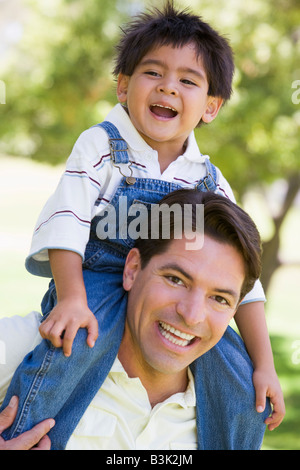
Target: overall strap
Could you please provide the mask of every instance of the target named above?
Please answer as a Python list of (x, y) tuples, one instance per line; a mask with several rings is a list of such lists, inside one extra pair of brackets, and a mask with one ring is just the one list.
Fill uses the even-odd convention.
[(212, 164), (210, 160), (207, 158), (205, 161), (207, 171), (207, 175), (210, 175), (217, 184), (217, 171), (216, 167)]
[(208, 158), (205, 160), (206, 170), (206, 176), (202, 181), (201, 179), (197, 185), (196, 184), (196, 189), (200, 190), (201, 191), (216, 191), (217, 187), (217, 182), (218, 176), (216, 167), (212, 164)]
[(113, 164), (128, 163), (129, 161), (128, 152), (127, 154), (128, 149), (127, 142), (123, 139), (118, 130), (113, 124), (108, 121), (105, 121), (95, 126), (95, 127), (99, 126), (103, 128), (107, 132), (109, 139), (109, 145)]

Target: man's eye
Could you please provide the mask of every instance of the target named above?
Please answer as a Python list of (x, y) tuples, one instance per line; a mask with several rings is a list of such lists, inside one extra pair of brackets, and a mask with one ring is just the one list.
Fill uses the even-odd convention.
[(173, 284), (180, 285), (184, 285), (184, 283), (181, 279), (176, 276), (169, 275), (165, 277)]
[(214, 295), (216, 296), (213, 296), (213, 299), (217, 302), (222, 305), (228, 305), (229, 307), (229, 302), (223, 297), (218, 295)]

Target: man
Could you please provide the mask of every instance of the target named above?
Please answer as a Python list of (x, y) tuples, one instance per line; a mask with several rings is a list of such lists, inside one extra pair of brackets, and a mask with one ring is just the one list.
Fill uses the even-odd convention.
[[(188, 233), (180, 226), (181, 239), (178, 235), (175, 215), (171, 220), (170, 238), (139, 239), (127, 257), (123, 277), (123, 286), (128, 295), (127, 313), (122, 324), (123, 335), (120, 344), (114, 345), (118, 352), (112, 367), (104, 360), (98, 363), (104, 378), (102, 386), (81, 418), (77, 419), (77, 410), (69, 410), (74, 416), (74, 430), (67, 436), (55, 425), (50, 434), (54, 448), (81, 449), (136, 449), (140, 448), (159, 449), (259, 449), (265, 429), (264, 420), (270, 413), (269, 403), (261, 415), (255, 411), (255, 395), (252, 383), (252, 366), (241, 339), (228, 326), (240, 302), (260, 275), (260, 237), (253, 222), (240, 208), (222, 196), (190, 190), (179, 190), (165, 197), (160, 204), (179, 204), (183, 210), (186, 203), (192, 206), (193, 223)], [(187, 249), (192, 230), (198, 229), (196, 222), (196, 204), (204, 204), (204, 245), (196, 251)]]

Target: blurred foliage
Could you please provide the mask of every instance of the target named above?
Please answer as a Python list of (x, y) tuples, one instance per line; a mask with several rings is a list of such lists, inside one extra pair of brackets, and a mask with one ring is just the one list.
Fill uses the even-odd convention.
[(112, 72), (114, 47), (118, 39), (120, 25), (127, 19), (135, 2), (128, 0), (122, 2), (118, 0), (103, 1), (95, 0), (44, 0), (37, 2), (33, 0), (24, 0), (22, 4), (23, 12), (21, 19), (24, 27), (22, 39), (10, 54), (3, 79), (7, 87), (6, 105), (0, 109), (3, 113), (0, 125), (1, 145), (0, 149), (6, 153), (27, 156), (40, 161), (45, 161), (55, 164), (66, 160), (75, 141), (83, 130), (103, 119), (111, 104), (116, 102)]
[(264, 450), (300, 450), (300, 437), (299, 433), (300, 413), (299, 375), (299, 364), (294, 364), (291, 360), (291, 345), (288, 339), (278, 335), (273, 335), (271, 338), (272, 348), (274, 352), (274, 360), (276, 364), (276, 369), (279, 376), (284, 395), (286, 407), (286, 414), (284, 419), (280, 426), (276, 430), (270, 433), (267, 429), (263, 443)]
[[(24, 33), (6, 63), (3, 79), (7, 85), (7, 104), (0, 109), (2, 116), (0, 124), (1, 150), (11, 154), (24, 155), (42, 161), (57, 163), (65, 160), (78, 136), (83, 130), (104, 118), (111, 106), (116, 103), (114, 80), (111, 73), (113, 66), (114, 48), (119, 36), (119, 29), (131, 15), (145, 8), (145, 2), (130, 0), (112, 0), (108, 1), (90, 0), (22, 0)], [(300, 78), (300, 13), (298, 0), (254, 0), (245, 3), (238, 0), (178, 0), (178, 6), (191, 8), (229, 39), (235, 52), (236, 69), (233, 98), (226, 104), (215, 122), (196, 131), (201, 151), (210, 154), (229, 180), (239, 199), (249, 187), (262, 182), (269, 182), (299, 170), (299, 147), (300, 105), (292, 104), (292, 82)], [(161, 6), (165, 2), (157, 0), (154, 5)], [(153, 2), (146, 2), (146, 6), (153, 6)]]
[(199, 132), (199, 139), (205, 143), (205, 153), (207, 145), (215, 163), (221, 168), (240, 198), (251, 186), (265, 182), (269, 183), (279, 178), (284, 178), (300, 170), (300, 106), (292, 103), (292, 83), (300, 77), (300, 12), (298, 0), (256, 0), (246, 3), (233, 0), (225, 1), (220, 0), (218, 4), (219, 10), (205, 15), (219, 30), (229, 37), (235, 54), (236, 71), (234, 85), (234, 93), (231, 101), (227, 103), (216, 121)]

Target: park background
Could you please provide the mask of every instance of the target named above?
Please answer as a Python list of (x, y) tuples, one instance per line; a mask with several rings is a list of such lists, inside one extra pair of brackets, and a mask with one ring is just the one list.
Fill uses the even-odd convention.
[[(273, 432), (266, 432), (263, 449), (300, 450), (300, 322), (299, 318), (300, 270), (300, 196), (299, 191), (300, 169), (300, 0), (252, 0), (248, 2), (237, 0), (179, 0), (174, 3), (181, 8), (189, 7), (229, 39), (235, 53), (236, 70), (234, 80), (234, 94), (213, 123), (196, 130), (196, 136), (202, 153), (208, 153), (229, 181), (239, 202), (253, 217), (262, 235), (264, 251), (264, 266), (262, 279), (267, 295), (266, 312), (277, 370), (285, 396), (287, 414), (281, 426)], [(164, 0), (0, 0), (0, 311), (0, 317), (25, 314), (32, 310), (39, 310), (41, 298), (49, 280), (35, 277), (26, 272), (24, 265), (36, 219), (43, 205), (56, 186), (74, 142), (82, 131), (102, 120), (116, 102), (114, 78), (111, 73), (113, 66), (114, 46), (119, 36), (119, 28), (129, 17), (150, 6), (162, 7)]]

